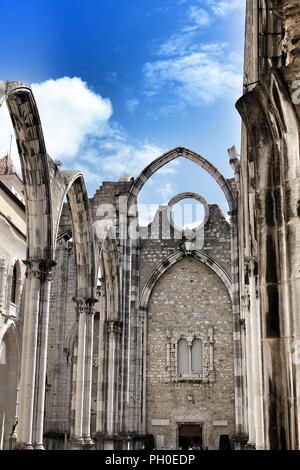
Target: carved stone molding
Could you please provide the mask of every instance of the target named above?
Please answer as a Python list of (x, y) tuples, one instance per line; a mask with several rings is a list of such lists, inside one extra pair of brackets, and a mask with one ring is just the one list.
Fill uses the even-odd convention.
[(22, 82), (18, 81), (1, 81), (0, 84), (0, 107), (4, 101), (5, 100), (6, 100), (10, 93), (15, 90), (15, 89), (20, 87), (24, 87), (28, 88), (28, 85), (26, 85)]
[[(206, 331), (196, 331), (192, 333), (183, 331), (175, 332), (170, 329), (166, 329), (167, 347), (167, 376), (170, 381), (191, 381), (195, 380), (200, 381), (203, 383), (215, 382), (214, 355), (214, 331), (213, 327), (208, 327)], [(194, 340), (199, 339), (202, 343), (203, 347), (202, 364), (202, 374), (196, 374), (192, 373), (180, 374), (177, 371), (177, 350), (179, 339), (186, 339), (190, 348)]]
[(52, 277), (52, 269), (56, 264), (53, 260), (49, 259), (27, 259), (22, 261), (25, 265), (27, 269), (26, 270), (26, 278), (36, 278), (40, 280), (40, 281), (44, 281), (46, 280), (51, 281)]
[(91, 316), (93, 316), (95, 313), (95, 303), (99, 300), (95, 299), (86, 299), (78, 298), (74, 297), (73, 300), (76, 304), (77, 310), (79, 314), (85, 314)]
[(106, 320), (106, 330), (109, 335), (111, 333), (115, 335), (120, 335), (122, 332), (122, 322), (115, 320)]

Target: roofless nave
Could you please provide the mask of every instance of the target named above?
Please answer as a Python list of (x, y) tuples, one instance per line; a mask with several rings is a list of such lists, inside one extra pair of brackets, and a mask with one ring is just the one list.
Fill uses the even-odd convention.
[[(241, 158), (237, 157), (233, 149), (229, 152), (234, 177), (227, 181), (215, 167), (199, 155), (187, 149), (177, 148), (156, 159), (136, 178), (104, 183), (90, 201), (87, 195), (83, 175), (79, 172), (62, 172), (47, 154), (38, 110), (31, 89), (19, 83), (6, 83), (2, 91), (14, 126), (22, 169), (22, 183), (7, 158), (2, 159), (0, 181), (1, 260), (0, 271), (0, 338), (1, 342), (0, 389), (1, 448), (60, 448), (129, 449), (153, 444), (157, 448), (196, 447), (219, 448), (220, 436), (228, 435), (236, 448), (277, 449), (299, 449), (299, 344), (300, 338), (299, 303), (299, 200), (299, 103), (298, 96), (300, 7), (296, 0), (269, 1), (247, 2), (244, 94), (236, 105), (244, 121)], [(191, 195), (204, 205), (205, 217), (201, 225), (191, 230), (179, 229), (170, 216), (174, 201), (160, 207), (149, 227), (139, 227), (137, 197), (145, 182), (162, 166), (181, 155), (201, 166), (219, 184), (227, 199), (230, 223), (212, 201), (206, 202), (201, 194)]]

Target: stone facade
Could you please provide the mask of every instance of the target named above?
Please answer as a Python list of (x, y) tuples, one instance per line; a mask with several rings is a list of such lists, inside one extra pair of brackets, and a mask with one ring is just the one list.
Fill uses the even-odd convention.
[[(207, 266), (191, 257), (185, 257), (170, 268), (159, 280), (153, 290), (148, 311), (146, 372), (147, 378), (147, 430), (156, 437), (163, 434), (165, 449), (178, 448), (178, 423), (201, 423), (203, 431), (203, 446), (212, 449), (218, 449), (220, 434), (234, 434), (234, 391), (232, 337), (232, 308), (228, 291), (218, 276)], [(169, 369), (176, 369), (176, 357), (172, 359), (168, 358), (168, 335), (174, 337), (174, 355), (176, 355), (176, 346), (180, 337), (188, 338), (196, 335), (201, 338), (206, 350), (203, 359), (203, 367), (208, 369), (197, 377), (192, 374), (185, 377)], [(168, 427), (151, 425), (154, 421), (162, 419), (169, 421)], [(228, 425), (221, 428), (213, 425), (213, 421), (227, 421)], [(209, 344), (209, 329), (214, 332)]]
[(299, 322), (299, 236), (300, 232), (299, 209), (300, 190), (299, 181), (299, 74), (300, 70), (299, 51), (299, 35), (300, 5), (298, 0), (274, 0), (254, 2), (248, 0), (247, 7), (245, 60), (244, 96), (236, 104), (243, 119), (242, 154), (240, 161), (233, 159), (239, 184), (239, 225), (241, 316), (245, 322), (246, 333), (245, 342), (245, 374), (248, 380), (243, 393), (247, 398), (245, 405), (246, 424), (250, 444), (258, 449), (299, 449), (299, 405), (300, 401), (298, 348), (300, 335)]
[(23, 288), (25, 277), (25, 267), (22, 261), (26, 256), (26, 219), (23, 189), (24, 185), (17, 175), (9, 156), (0, 159), (0, 231), (1, 235), (0, 254), (0, 449), (8, 449), (14, 446), (16, 439), (15, 425), (18, 414), (18, 405), (20, 362), (22, 335), (23, 311)]
[[(182, 416), (185, 405), (193, 409), (192, 403), (183, 403), (181, 411), (177, 415), (175, 409), (179, 402), (174, 401), (168, 412), (158, 405), (160, 399), (164, 404), (172, 393), (177, 390), (177, 395), (187, 396), (191, 387), (203, 403), (198, 420), (203, 429), (203, 445), (218, 449), (220, 433), (233, 435), (238, 427), (236, 421), (237, 397), (240, 382), (237, 376), (239, 360), (237, 345), (238, 335), (236, 329), (239, 323), (235, 321), (233, 298), (232, 268), (234, 237), (234, 224), (228, 223), (217, 205), (208, 205), (200, 195), (192, 195), (196, 199), (202, 201), (205, 207), (205, 221), (193, 230), (179, 230), (172, 222), (170, 211), (175, 201), (191, 196), (189, 192), (177, 196), (167, 205), (159, 208), (151, 224), (146, 227), (138, 227), (138, 206), (135, 202), (140, 187), (160, 165), (166, 164), (175, 155), (184, 155), (210, 171), (220, 184), (228, 198), (230, 209), (234, 209), (234, 192), (231, 181), (227, 181), (203, 158), (185, 149), (177, 149), (157, 160), (135, 180), (106, 183), (98, 190), (92, 203), (96, 232), (105, 238), (101, 245), (101, 291), (104, 296), (100, 309), (99, 338), (99, 366), (98, 400), (96, 444), (98, 448), (140, 448), (146, 435), (153, 435), (157, 446), (162, 446), (163, 434), (165, 445), (175, 448), (179, 443), (176, 423), (187, 422)], [(159, 361), (166, 361), (161, 365), (148, 363), (154, 346), (151, 342), (157, 332), (158, 324), (152, 321), (152, 304), (150, 298), (178, 266), (186, 263), (192, 271), (186, 273), (188, 286), (183, 282), (177, 287), (183, 300), (192, 295), (191, 304), (198, 305), (199, 319), (205, 310), (203, 322), (187, 311), (190, 323), (185, 334), (192, 338), (194, 321), (194, 333), (203, 343), (204, 351), (202, 377), (190, 377), (191, 383), (180, 384), (171, 372), (166, 372), (167, 363), (170, 359), (170, 335), (179, 335), (185, 331), (173, 320), (170, 308), (161, 319), (159, 329), (160, 341), (159, 352), (164, 351), (164, 356), (159, 357)], [(212, 387), (217, 390), (221, 399), (221, 389), (228, 396), (222, 403), (224, 414), (213, 413), (213, 403), (208, 400)], [(193, 295), (191, 291), (190, 273), (194, 273), (194, 263), (198, 268), (200, 275), (195, 274)], [(210, 288), (220, 304), (220, 316), (215, 312), (213, 295), (207, 293)], [(213, 356), (214, 328), (216, 328), (216, 370), (213, 362)], [(224, 362), (224, 370), (220, 373), (219, 358), (226, 351)], [(152, 426), (151, 422), (169, 422), (166, 428)], [(207, 291), (201, 299), (200, 278)], [(109, 330), (105, 325), (113, 323), (109, 318), (113, 320), (115, 326)], [(224, 349), (220, 343), (222, 337), (219, 328), (223, 330)], [(159, 297), (167, 302), (169, 293)], [(178, 315), (183, 323), (184, 314), (181, 310)], [(111, 296), (112, 285), (118, 290)], [(107, 229), (112, 221), (114, 226), (113, 230)], [(159, 387), (160, 395), (154, 392)], [(212, 324), (207, 324), (209, 316)]]

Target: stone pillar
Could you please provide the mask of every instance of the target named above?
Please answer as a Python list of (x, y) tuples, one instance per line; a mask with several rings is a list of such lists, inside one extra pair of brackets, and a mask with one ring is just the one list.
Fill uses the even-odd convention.
[(252, 339), (252, 350), (255, 351), (254, 381), (254, 410), (255, 416), (256, 438), (256, 450), (265, 450), (264, 422), (263, 415), (263, 379), (262, 356), (262, 351), (261, 346), (262, 342), (261, 337), (261, 329), (260, 306), (259, 298), (256, 297), (257, 284), (255, 287), (255, 299), (253, 295), (253, 301), (256, 302), (251, 319)]
[(97, 408), (96, 429), (97, 433), (102, 436), (105, 430), (104, 425), (105, 401), (105, 397), (104, 386), (106, 374), (105, 361), (105, 346), (106, 342), (105, 333), (105, 324), (106, 304), (106, 300), (104, 284), (104, 280), (102, 278), (101, 283), (100, 311), (99, 324), (99, 345), (98, 366), (97, 401)]
[(238, 239), (238, 210), (234, 210), (229, 213), (231, 222), (231, 253), (232, 288), (231, 295), (232, 301), (233, 323), (233, 334), (234, 370), (235, 392), (235, 410), (236, 432), (239, 433), (244, 431), (244, 414), (243, 409), (244, 402), (243, 383), (242, 356), (240, 322), (240, 306), (239, 283), (239, 262)]
[(0, 259), (0, 314), (2, 313), (6, 313), (5, 310), (5, 294), (6, 274), (5, 261), (4, 259)]
[(136, 383), (137, 381), (136, 390), (136, 421), (135, 426), (136, 432), (141, 433), (145, 433), (146, 426), (145, 425), (145, 421), (144, 406), (146, 398), (144, 391), (145, 370), (146, 350), (145, 324), (146, 318), (146, 311), (140, 307), (138, 315), (137, 334), (137, 342), (136, 359), (137, 363), (136, 368)]
[(93, 353), (93, 339), (94, 317), (94, 304), (97, 299), (89, 301), (86, 310), (86, 337), (85, 360), (85, 371), (84, 394), (83, 419), (83, 437), (85, 446), (90, 446), (94, 444), (90, 436), (91, 414), (91, 406), (92, 384), (92, 375)]
[(106, 422), (107, 428), (106, 430), (108, 435), (112, 436), (115, 432), (115, 428), (114, 424), (115, 420), (114, 418), (116, 406), (115, 387), (116, 374), (117, 354), (117, 347), (118, 343), (117, 339), (121, 332), (121, 323), (116, 320), (107, 320), (106, 326), (107, 330), (108, 352), (108, 372), (107, 379), (108, 383), (107, 388), (107, 415)]
[[(247, 383), (247, 398), (248, 427), (247, 431), (249, 436), (248, 445), (255, 445), (256, 441), (255, 416), (254, 405), (253, 385), (254, 377), (253, 378), (255, 364), (255, 360), (254, 356), (255, 352), (252, 348), (252, 338), (254, 333), (252, 329), (252, 323), (253, 307), (254, 309), (256, 304), (252, 305), (253, 297), (252, 293), (253, 287), (253, 280), (250, 278), (250, 288), (247, 284), (244, 288), (244, 299), (243, 299), (245, 323), (245, 342), (247, 354), (246, 355)], [(246, 271), (248, 271), (248, 276), (250, 277), (249, 270), (249, 263), (246, 263)]]
[(48, 336), (49, 320), (49, 308), (51, 279), (51, 269), (55, 263), (51, 262), (49, 266), (46, 262), (42, 267), (41, 275), (42, 279), (40, 303), (39, 322), (38, 340), (36, 381), (35, 390), (36, 398), (34, 414), (33, 434), (35, 449), (44, 450), (43, 441), (44, 419), (45, 397), (47, 362)]
[(90, 446), (94, 444), (90, 436), (90, 423), (91, 403), (92, 379), (93, 336), (94, 314), (94, 305), (97, 299), (81, 299), (75, 298), (74, 301), (76, 302), (78, 315), (78, 338), (77, 357), (76, 374), (75, 397), (75, 414), (74, 433), (71, 437), (69, 443), (69, 448), (74, 449), (82, 449), (85, 445)]
[[(34, 424), (38, 423), (39, 433), (39, 444), (42, 444), (37, 448), (42, 448), (43, 418), (41, 420), (41, 413), (43, 413), (43, 405), (45, 390), (45, 383), (47, 348), (50, 280), (49, 275), (53, 262), (50, 260), (38, 259), (29, 259), (23, 262), (27, 267), (26, 274), (24, 320), (21, 366), (20, 393), (19, 426), (18, 445), (27, 449), (33, 449), (35, 443), (33, 433)], [(34, 423), (34, 411), (39, 412), (39, 419)]]
[(70, 439), (70, 447), (73, 449), (80, 449), (84, 443), (83, 436), (83, 415), (84, 393), (85, 369), (85, 365), (86, 359), (85, 355), (86, 347), (86, 311), (87, 305), (85, 300), (75, 298), (78, 318), (78, 338), (77, 355), (76, 374), (75, 397), (75, 412), (74, 435)]

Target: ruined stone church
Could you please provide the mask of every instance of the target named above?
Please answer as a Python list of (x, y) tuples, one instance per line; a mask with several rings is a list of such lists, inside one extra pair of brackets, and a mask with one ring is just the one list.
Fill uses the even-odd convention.
[[(79, 171), (62, 171), (47, 153), (39, 114), (31, 88), (17, 81), (1, 84), (1, 100), (6, 102), (14, 128), (22, 169), (22, 179), (17, 175), (9, 155), (0, 160), (0, 449), (155, 449), (198, 448), (219, 449), (224, 443), (234, 449), (300, 449), (300, 116), (300, 5), (298, 0), (247, 0), (246, 17), (244, 91), (236, 106), (243, 120), (240, 157), (234, 147), (229, 150), (232, 178), (227, 179), (205, 158), (189, 149), (179, 147), (157, 158), (136, 177), (123, 177), (119, 181), (105, 182), (89, 200), (83, 174)], [(222, 190), (228, 204), (228, 218), (213, 201), (206, 201), (200, 192), (178, 194), (158, 210), (149, 226), (140, 226), (138, 196), (144, 185), (163, 166), (180, 157), (186, 158), (206, 171)], [(193, 199), (203, 206), (203, 221), (195, 228), (179, 228), (172, 216), (174, 205), (186, 199)]]

